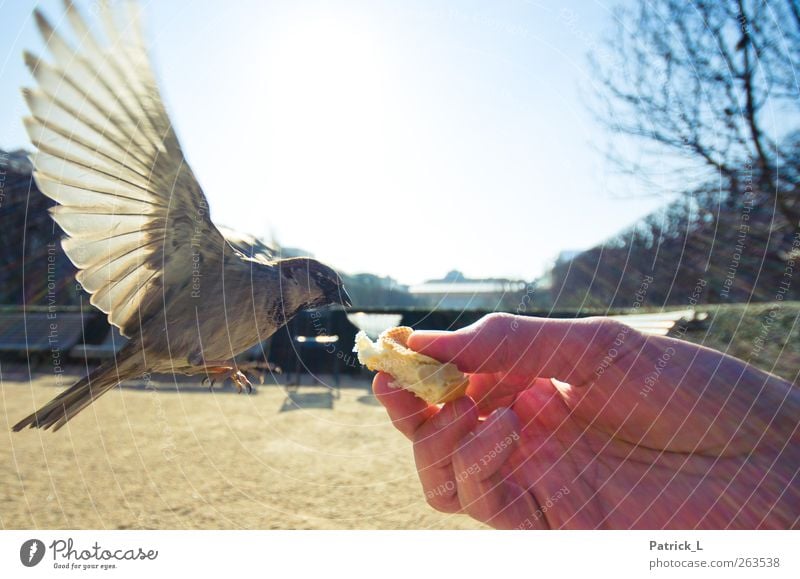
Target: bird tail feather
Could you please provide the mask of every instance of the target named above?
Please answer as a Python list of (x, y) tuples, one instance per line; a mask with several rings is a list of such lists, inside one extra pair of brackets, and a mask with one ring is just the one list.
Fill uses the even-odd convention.
[(45, 405), (13, 426), (12, 430), (17, 432), (26, 427), (49, 429), (56, 431), (65, 425), (68, 421), (107, 391), (123, 381), (141, 375), (144, 371), (137, 362), (136, 356), (130, 356), (129, 345), (119, 353), (117, 358), (104, 363), (66, 390), (58, 395)]

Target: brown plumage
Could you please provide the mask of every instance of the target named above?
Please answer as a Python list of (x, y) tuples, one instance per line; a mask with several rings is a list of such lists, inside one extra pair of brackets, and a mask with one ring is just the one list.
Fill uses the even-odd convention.
[(108, 4), (100, 9), (109, 41), (107, 49), (98, 42), (74, 5), (65, 1), (68, 19), (82, 45), (73, 49), (37, 10), (35, 19), (55, 62), (50, 65), (27, 53), (24, 58), (39, 87), (22, 90), (31, 112), (24, 123), (37, 150), (33, 157), (36, 184), (43, 193), (58, 203), (50, 213), (66, 234), (61, 246), (79, 270), (77, 279), (92, 296), (91, 300), (130, 341), (112, 361), (107, 362), (12, 428), (17, 431), (27, 426), (57, 429), (119, 382), (150, 372), (174, 372), (232, 378), (240, 390), (251, 385), (231, 361), (233, 357), (270, 336), (300, 310), (335, 303), (350, 305), (339, 276), (329, 267), (308, 257), (280, 260), (251, 244), (246, 236), (220, 230), (210, 221), (207, 201), (184, 157), (161, 99), (142, 40), (135, 4), (131, 3), (122, 28)]

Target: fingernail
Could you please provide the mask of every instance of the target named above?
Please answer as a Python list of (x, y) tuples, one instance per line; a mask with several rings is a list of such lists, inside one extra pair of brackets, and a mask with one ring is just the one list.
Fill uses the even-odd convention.
[(408, 340), (408, 345), (411, 349), (420, 350), (426, 348), (431, 345), (436, 344), (438, 340), (447, 336), (452, 335), (452, 332), (437, 330), (415, 330), (410, 336)]
[(452, 332), (441, 330), (416, 330), (412, 332), (411, 337), (417, 336), (428, 339), (442, 337), (451, 334)]

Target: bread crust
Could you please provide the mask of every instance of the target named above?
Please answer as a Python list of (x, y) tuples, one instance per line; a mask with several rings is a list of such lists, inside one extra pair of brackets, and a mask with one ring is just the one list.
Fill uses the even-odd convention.
[(468, 377), (459, 371), (453, 363), (444, 363), (410, 349), (407, 345), (408, 339), (414, 331), (411, 327), (399, 326), (384, 331), (374, 343), (361, 331), (356, 337), (356, 345), (354, 349), (358, 354), (360, 362), (373, 371), (382, 371), (392, 375), (393, 379), (389, 386), (407, 389), (430, 404), (439, 404), (451, 401), (464, 395), (469, 383)]

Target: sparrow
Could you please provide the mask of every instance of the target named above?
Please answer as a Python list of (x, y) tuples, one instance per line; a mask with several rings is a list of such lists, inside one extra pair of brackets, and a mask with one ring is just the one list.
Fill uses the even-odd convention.
[(280, 259), (271, 251), (246, 241), (252, 237), (222, 230), (209, 219), (209, 204), (184, 155), (160, 95), (143, 39), (139, 7), (129, 2), (120, 15), (103, 1), (98, 10), (108, 42), (101, 43), (74, 4), (65, 0), (66, 15), (80, 46), (72, 47), (37, 9), (33, 15), (54, 62), (48, 63), (27, 52), (23, 57), (38, 87), (22, 90), (31, 114), (23, 120), (36, 152), (32, 155), (35, 182), (42, 193), (56, 202), (50, 213), (65, 234), (61, 246), (78, 271), (76, 279), (91, 296), (91, 301), (129, 341), (113, 359), (103, 364), (17, 424), (14, 431), (29, 427), (58, 429), (118, 383), (150, 373), (179, 373), (217, 379), (231, 378), (240, 392), (252, 387), (232, 358), (269, 337), (302, 310), (336, 304), (351, 305), (340, 276), (329, 266), (310, 258)]

